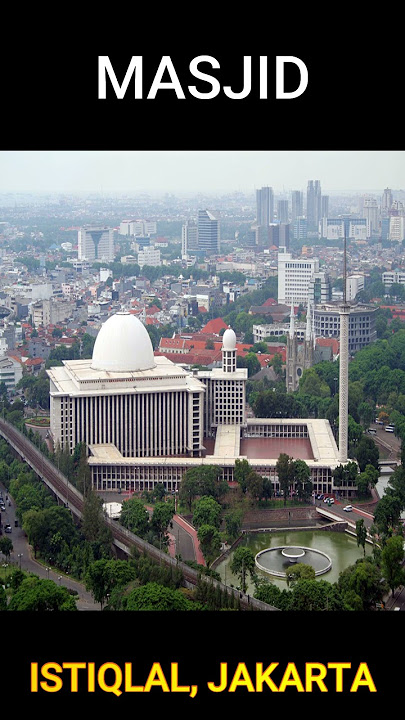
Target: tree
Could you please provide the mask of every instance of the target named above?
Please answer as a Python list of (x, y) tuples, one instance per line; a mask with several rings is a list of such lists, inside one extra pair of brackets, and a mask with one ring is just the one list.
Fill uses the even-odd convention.
[(386, 586), (383, 581), (381, 571), (375, 563), (367, 557), (359, 560), (353, 565), (348, 567), (340, 573), (338, 583), (346, 609), (363, 610), (368, 610), (375, 607), (376, 603), (381, 602), (386, 590)]
[(282, 356), (278, 353), (276, 353), (273, 357), (272, 362), (272, 366), (274, 371), (276, 375), (280, 375), (282, 370)]
[(214, 526), (206, 524), (200, 526), (198, 530), (197, 535), (200, 544), (201, 550), (207, 563), (208, 568), (213, 561), (219, 554), (221, 546), (221, 538), (218, 529)]
[(154, 507), (152, 517), (150, 521), (150, 527), (159, 539), (159, 545), (167, 543), (168, 538), (167, 534), (167, 530), (174, 513), (174, 503), (172, 502), (167, 503), (163, 502), (157, 502)]
[(252, 468), (249, 463), (246, 459), (236, 459), (234, 469), (234, 478), (241, 488), (243, 493), (245, 494), (248, 488), (248, 484), (247, 480)]
[(357, 545), (363, 547), (364, 557), (365, 555), (365, 544), (367, 536), (367, 529), (364, 522), (364, 518), (361, 518), (356, 521), (356, 529)]
[(13, 550), (13, 544), (10, 538), (2, 537), (0, 539), (0, 552), (4, 554), (6, 558), (10, 558), (10, 555)]
[(124, 587), (137, 577), (135, 569), (128, 561), (122, 560), (108, 560), (104, 558), (95, 561), (90, 566), (85, 576), (86, 589), (92, 593), (95, 601), (100, 603), (101, 607), (114, 588), (120, 587)]
[(405, 573), (401, 565), (404, 558), (404, 539), (402, 535), (397, 535), (387, 539), (386, 543), (382, 550), (381, 557), (381, 565), (383, 574), (386, 581), (391, 590), (393, 596), (396, 588), (405, 583)]
[(248, 572), (253, 581), (254, 581), (256, 574), (255, 556), (250, 548), (239, 545), (235, 551), (230, 566), (231, 572), (239, 578), (242, 592), (246, 593), (247, 585), (246, 578)]
[(361, 472), (364, 471), (367, 465), (370, 464), (378, 470), (379, 451), (373, 439), (364, 435), (363, 436), (357, 446), (355, 450), (355, 456), (358, 462), (359, 467)]
[(377, 528), (379, 535), (386, 536), (390, 536), (395, 528), (398, 526), (403, 508), (400, 500), (394, 494), (385, 493), (379, 501), (374, 514), (374, 522)]
[(50, 580), (44, 580), (40, 579), (36, 576), (30, 576), (22, 581), (12, 597), (8, 606), (9, 611), (73, 611), (77, 610), (75, 599), (73, 597), (65, 587), (61, 586)]
[(240, 534), (241, 529), (242, 525), (242, 510), (233, 510), (225, 516), (225, 524), (227, 533), (231, 540), (237, 538)]
[(142, 501), (138, 498), (132, 498), (123, 502), (120, 517), (120, 523), (136, 535), (142, 538), (146, 533), (149, 526), (149, 514)]
[(198, 528), (200, 526), (205, 524), (214, 526), (219, 529), (221, 521), (221, 506), (211, 496), (202, 496), (195, 504), (193, 516), (193, 525)]
[(313, 567), (309, 565), (302, 563), (295, 563), (288, 568), (287, 567), (286, 574), (287, 584), (292, 588), (296, 582), (301, 579), (315, 580), (315, 571)]
[(103, 513), (103, 502), (91, 488), (84, 497), (82, 521), (82, 531), (87, 541), (91, 543), (97, 543), (101, 546), (105, 546), (102, 554), (109, 554), (109, 550), (112, 542), (112, 535), (111, 531), (106, 525)]
[(131, 590), (124, 602), (124, 610), (133, 611), (178, 611), (201, 610), (201, 605), (192, 601), (185, 597), (181, 590), (177, 590), (169, 588), (155, 582), (150, 582), (142, 586)]
[(312, 494), (313, 484), (311, 480), (311, 473), (310, 469), (305, 461), (299, 459), (294, 461), (292, 471), (298, 496), (300, 500), (307, 500)]
[(280, 487), (283, 492), (284, 500), (284, 508), (286, 505), (287, 497), (289, 493), (290, 487), (293, 481), (293, 461), (291, 457), (284, 453), (281, 453), (277, 461), (276, 466), (276, 472), (278, 476), (279, 482)]

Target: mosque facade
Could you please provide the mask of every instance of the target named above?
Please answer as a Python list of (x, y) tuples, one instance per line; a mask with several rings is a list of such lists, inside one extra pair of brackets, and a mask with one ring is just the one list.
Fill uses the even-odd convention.
[[(246, 458), (256, 472), (271, 479), (276, 492), (279, 488), (275, 465), (281, 452), (306, 461), (310, 469), (315, 492), (334, 493), (332, 472), (339, 463), (338, 450), (328, 421), (323, 419), (276, 419), (248, 418), (246, 411), (246, 392), (247, 370), (236, 366), (236, 335), (230, 327), (223, 334), (222, 367), (209, 371), (189, 371), (162, 356), (155, 356), (147, 330), (135, 316), (126, 312), (119, 312), (109, 318), (99, 331), (91, 359), (64, 361), (63, 366), (47, 370), (50, 382), (50, 431), (55, 445), (73, 450), (78, 443), (86, 442), (94, 489), (101, 491), (135, 491), (150, 490), (160, 481), (168, 491), (177, 491), (187, 469), (204, 465), (218, 465), (225, 480), (232, 483), (236, 459)], [(347, 487), (348, 497), (355, 488)]]

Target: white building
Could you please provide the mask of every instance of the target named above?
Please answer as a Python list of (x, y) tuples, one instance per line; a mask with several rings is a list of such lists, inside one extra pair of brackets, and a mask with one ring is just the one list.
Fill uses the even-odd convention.
[[(211, 371), (192, 373), (162, 356), (154, 356), (151, 342), (145, 327), (134, 315), (121, 311), (108, 319), (100, 330), (95, 343), (92, 360), (64, 361), (63, 366), (50, 368), (47, 372), (50, 379), (50, 430), (54, 442), (73, 451), (78, 443), (85, 442), (88, 448), (93, 487), (100, 491), (152, 489), (158, 482), (163, 482), (168, 491), (177, 490), (187, 469), (208, 465), (217, 465), (226, 481), (233, 481), (236, 459), (247, 459), (255, 471), (270, 478), (275, 490), (280, 489), (276, 466), (280, 451), (290, 451), (295, 441), (299, 452), (310, 468), (315, 491), (333, 492), (333, 470), (338, 464), (338, 450), (328, 421), (321, 419), (246, 419), (245, 389), (248, 371), (236, 367), (236, 337), (230, 328), (223, 334), (222, 367)], [(356, 490), (354, 485), (346, 491)]]
[(312, 276), (319, 271), (319, 260), (316, 258), (307, 258), (301, 257), (296, 259), (289, 253), (285, 251), (285, 248), (280, 248), (278, 255), (278, 302), (281, 304), (307, 304), (308, 298), (309, 287)]
[(0, 383), (5, 383), (7, 389), (13, 389), (22, 377), (22, 367), (20, 363), (15, 360), (11, 357), (4, 356), (0, 358)]
[(397, 283), (405, 285), (405, 271), (387, 271), (382, 274), (382, 282), (388, 291), (392, 284)]
[(402, 242), (405, 238), (405, 216), (394, 216), (390, 218), (389, 231), (389, 240), (394, 241)]
[(328, 218), (324, 217), (320, 222), (319, 227), (320, 236), (329, 240), (338, 240), (344, 238), (344, 233), (345, 223), (347, 226), (347, 237), (356, 241), (365, 240), (370, 236), (370, 231), (367, 219), (365, 218), (353, 218), (347, 220), (343, 218)]
[(157, 224), (155, 221), (139, 220), (135, 220), (125, 220), (120, 223), (119, 232), (120, 235), (129, 236), (141, 236), (141, 237), (153, 235), (157, 233)]
[(348, 301), (354, 300), (359, 292), (365, 288), (365, 276), (362, 274), (354, 274), (347, 277), (346, 282), (346, 297)]
[(161, 266), (161, 257), (160, 250), (152, 246), (146, 247), (138, 253), (138, 263), (141, 269), (146, 265), (149, 266)]
[(78, 260), (113, 262), (114, 258), (114, 252), (113, 229), (108, 227), (92, 226), (87, 226), (81, 228), (78, 232)]

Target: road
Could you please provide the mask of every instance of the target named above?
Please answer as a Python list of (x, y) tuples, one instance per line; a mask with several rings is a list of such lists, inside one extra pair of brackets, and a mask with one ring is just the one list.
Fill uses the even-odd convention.
[[(4, 527), (8, 522), (12, 528), (12, 532), (3, 536), (10, 538), (13, 544), (13, 550), (10, 558), (12, 563), (21, 567), (21, 569), (39, 576), (40, 578), (52, 580), (70, 589), (75, 589), (78, 593), (77, 606), (78, 610), (85, 610), (100, 611), (100, 605), (95, 603), (90, 593), (86, 591), (83, 585), (65, 575), (46, 567), (35, 560), (32, 550), (27, 541), (27, 537), (21, 527), (15, 527), (15, 510), (14, 503), (11, 499), (11, 507), (5, 500), (6, 510), (1, 512), (1, 520), (4, 534)], [(0, 489), (3, 494), (3, 499), (5, 499), (7, 494), (6, 488), (0, 482)], [(3, 556), (3, 565), (7, 562), (5, 556)]]

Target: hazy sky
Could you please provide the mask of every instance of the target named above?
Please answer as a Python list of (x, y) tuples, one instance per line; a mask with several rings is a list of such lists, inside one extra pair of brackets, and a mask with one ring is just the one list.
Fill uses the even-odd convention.
[(163, 151), (0, 151), (0, 192), (113, 193), (136, 193), (231, 192), (252, 192), (258, 187), (269, 185), (277, 192), (294, 189), (305, 190), (308, 179), (320, 179), (323, 194), (331, 194), (349, 191), (370, 191), (381, 192), (386, 187), (396, 190), (405, 189), (405, 151)]

